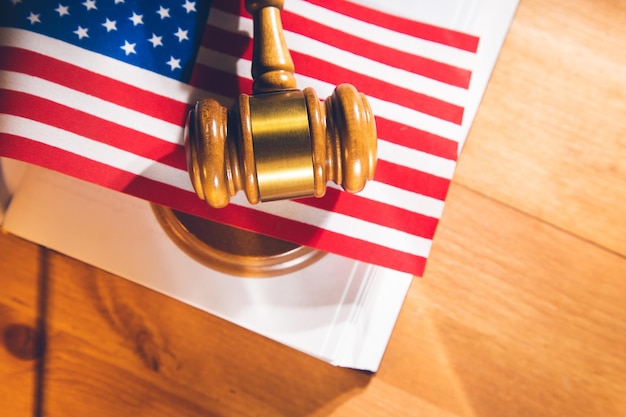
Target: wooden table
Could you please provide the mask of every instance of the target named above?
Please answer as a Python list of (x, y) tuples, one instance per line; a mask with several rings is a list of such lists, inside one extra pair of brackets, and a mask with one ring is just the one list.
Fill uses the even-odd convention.
[(370, 374), (331, 366), (173, 300), (8, 234), (0, 237), (0, 414), (10, 416), (379, 416), (626, 416), (626, 163), (626, 0), (522, 0), (459, 165), (424, 279), (414, 280), (378, 374)]

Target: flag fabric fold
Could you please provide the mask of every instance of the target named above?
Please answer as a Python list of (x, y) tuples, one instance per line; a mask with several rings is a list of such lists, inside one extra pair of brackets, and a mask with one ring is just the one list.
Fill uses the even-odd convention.
[(225, 209), (211, 209), (195, 196), (186, 170), (182, 134), (185, 117), (192, 103), (204, 97), (213, 97), (230, 106), (239, 93), (251, 94), (252, 22), (241, 1), (217, 0), (211, 2), (163, 1), (158, 4), (126, 0), (93, 0), (53, 3), (30, 0), (2, 0), (0, 39), (0, 156), (15, 158), (196, 215), (416, 275), (422, 275), (456, 164), (466, 102), (479, 39), (475, 36), (398, 17), (343, 0), (286, 0), (282, 17), (286, 40), (294, 59), (298, 88), (314, 87), (320, 97), (330, 96), (335, 85), (348, 82), (368, 96), (376, 118), (379, 140), (379, 162), (374, 180), (358, 195), (350, 195), (331, 185), (325, 197), (266, 203), (250, 206), (240, 194)]

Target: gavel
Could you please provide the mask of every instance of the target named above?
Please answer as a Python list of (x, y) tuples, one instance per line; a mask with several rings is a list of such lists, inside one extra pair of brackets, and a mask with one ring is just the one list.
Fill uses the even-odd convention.
[(250, 204), (275, 200), (324, 196), (328, 181), (333, 181), (349, 193), (359, 192), (374, 175), (377, 159), (377, 137), (374, 117), (367, 98), (350, 84), (342, 84), (336, 87), (331, 96), (321, 102), (313, 88), (297, 89), (294, 74), (294, 65), (284, 37), (280, 13), (283, 7), (283, 0), (246, 0), (245, 8), (252, 15), (254, 24), (252, 69), (253, 95), (240, 94), (235, 105), (229, 111), (214, 99), (208, 98), (198, 102), (188, 115), (185, 131), (185, 145), (188, 170), (195, 192), (213, 208), (225, 207), (236, 193), (243, 190)]

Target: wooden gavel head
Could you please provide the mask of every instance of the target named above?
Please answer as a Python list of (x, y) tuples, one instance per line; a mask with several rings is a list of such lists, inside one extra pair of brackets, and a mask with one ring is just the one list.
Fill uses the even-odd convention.
[(215, 208), (225, 207), (238, 191), (243, 190), (250, 203), (312, 196), (319, 197), (324, 196), (328, 180), (335, 182), (348, 192), (354, 193), (362, 190), (368, 180), (373, 179), (377, 156), (377, 137), (374, 117), (366, 97), (349, 84), (340, 84), (327, 99), (321, 102), (312, 88), (297, 90), (294, 75), (294, 66), (283, 36), (280, 14), (283, 4), (283, 0), (246, 1), (246, 9), (254, 18), (254, 42), (252, 70), (254, 95), (241, 94), (237, 102), (230, 111), (214, 99), (206, 99), (197, 103), (189, 115), (185, 131), (185, 144), (189, 174), (194, 188), (199, 197)]

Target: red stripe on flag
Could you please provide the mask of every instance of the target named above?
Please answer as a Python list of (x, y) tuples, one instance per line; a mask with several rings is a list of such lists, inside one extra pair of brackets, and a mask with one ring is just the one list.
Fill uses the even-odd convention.
[(238, 15), (250, 17), (249, 13), (246, 11), (243, 0), (238, 1), (228, 0), (213, 0), (212, 5), (212, 9), (218, 9), (222, 11), (227, 12)]
[(377, 165), (374, 179), (380, 182), (398, 187), (412, 192), (444, 201), (450, 184), (450, 180), (430, 174), (412, 169), (383, 160), (379, 159)]
[(251, 56), (253, 45), (253, 40), (244, 33), (233, 33), (209, 24), (207, 24), (203, 33), (200, 45), (232, 56), (243, 56), (244, 54)]
[(66, 62), (34, 52), (18, 48), (6, 47), (0, 47), (0, 54), (3, 58), (0, 62), (0, 69), (23, 73), (43, 79), (101, 99), (151, 116), (180, 126), (184, 124), (188, 108), (186, 104), (167, 98), (99, 74), (81, 68)]
[(124, 171), (115, 169), (107, 165), (88, 159), (76, 154), (39, 142), (13, 135), (0, 132), (1, 141), (0, 146), (0, 154), (7, 157), (16, 159), (50, 169), (115, 190), (122, 190), (136, 178), (134, 174)]
[(0, 89), (0, 113), (10, 114), (30, 119), (91, 139), (176, 168), (186, 170), (186, 160), (184, 148), (180, 145), (164, 141), (137, 131), (51, 101), (24, 93)]
[[(212, 25), (207, 25), (202, 42), (202, 46), (207, 48), (213, 50), (232, 56), (236, 58), (243, 57), (251, 58), (253, 49), (252, 39), (246, 33), (236, 33), (230, 32)], [(231, 45), (235, 45), (235, 48), (231, 48)]]
[(190, 82), (194, 87), (200, 88), (208, 91), (212, 93), (221, 95), (227, 97), (235, 98), (240, 94), (252, 94), (252, 80), (237, 76), (236, 74), (224, 71), (203, 65), (197, 64), (194, 69)]
[(386, 141), (454, 161), (458, 159), (458, 144), (456, 141), (428, 132), (380, 117), (376, 117), (376, 122), (378, 137)]

